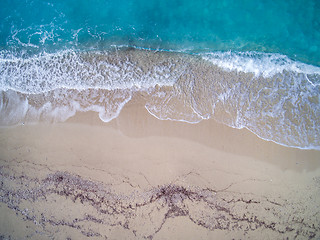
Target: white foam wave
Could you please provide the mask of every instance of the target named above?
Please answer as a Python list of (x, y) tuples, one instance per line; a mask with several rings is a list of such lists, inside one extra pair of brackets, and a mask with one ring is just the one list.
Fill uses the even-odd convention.
[(52, 122), (63, 122), (76, 114), (76, 112), (86, 112), (90, 111), (97, 112), (100, 118), (103, 122), (108, 122), (117, 117), (126, 103), (132, 99), (132, 92), (125, 90), (117, 90), (111, 91), (90, 89), (81, 91), (75, 90), (57, 89), (57, 90), (47, 93), (36, 95), (23, 94), (13, 91), (0, 91), (0, 126), (7, 126), (41, 121)]
[[(0, 90), (6, 91), (11, 90), (29, 94), (38, 94), (62, 88), (83, 90), (88, 89), (103, 89), (107, 90), (122, 89), (146, 89), (157, 85), (162, 86), (172, 86), (176, 81), (184, 68), (177, 69), (175, 73), (170, 72), (176, 63), (173, 61), (164, 61), (157, 64), (152, 63), (152, 59), (148, 62), (147, 56), (141, 54), (140, 58), (136, 56), (134, 60), (130, 60), (130, 53), (118, 52), (90, 52), (82, 53), (71, 51), (62, 51), (52, 54), (42, 53), (41, 55), (29, 58), (18, 58), (4, 53), (0, 53)], [(142, 66), (139, 61), (144, 63)]]
[(252, 51), (253, 52), (238, 52), (229, 51), (225, 52), (214, 52), (201, 54), (202, 58), (224, 69), (231, 71), (236, 71), (248, 73), (252, 73), (256, 76), (271, 77), (277, 74), (282, 73), (285, 71), (299, 73), (307, 74), (314, 75), (312, 74), (320, 75), (320, 67), (315, 66), (306, 64), (298, 61), (294, 61), (284, 55), (276, 53), (264, 53)]
[(202, 58), (180, 53), (173, 53), (133, 49), (105, 52), (81, 52), (67, 51), (54, 54), (43, 54), (36, 57), (22, 58), (0, 55), (0, 125), (18, 124), (26, 120), (64, 121), (72, 116), (78, 111), (97, 111), (101, 120), (107, 122), (118, 116), (123, 107), (137, 91), (144, 93), (147, 100), (145, 106), (149, 113), (160, 119), (180, 121), (195, 123), (211, 118), (235, 128), (247, 128), (263, 139), (269, 140), (288, 146), (309, 149), (319, 149), (320, 101), (320, 72), (318, 67), (296, 62), (282, 55), (250, 52), (246, 53), (219, 53), (201, 54)]

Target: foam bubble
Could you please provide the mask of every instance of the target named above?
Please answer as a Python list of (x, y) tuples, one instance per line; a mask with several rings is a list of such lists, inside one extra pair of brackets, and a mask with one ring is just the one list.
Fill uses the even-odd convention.
[(240, 71), (226, 71), (208, 61), (195, 60), (190, 62), (188, 69), (180, 78), (173, 89), (162, 90), (152, 95), (152, 100), (146, 104), (147, 110), (153, 115), (162, 120), (170, 120), (185, 121), (193, 123), (212, 118), (233, 128), (247, 128), (261, 138), (287, 146), (306, 149), (319, 149), (320, 135), (319, 127), (320, 123), (320, 84), (310, 84), (307, 74), (290, 71), (285, 71), (276, 74), (271, 77), (258, 76)]
[(1, 92), (0, 107), (0, 125), (18, 124), (24, 122), (43, 121), (56, 122), (65, 121), (79, 111), (94, 111), (98, 113), (101, 120), (107, 122), (117, 117), (124, 106), (136, 92), (143, 93), (149, 113), (160, 119), (197, 123), (204, 119), (213, 119), (235, 128), (247, 128), (263, 139), (270, 140), (286, 146), (310, 149), (319, 149), (320, 135), (320, 89), (318, 68), (294, 62), (288, 58), (275, 55), (246, 53), (239, 54), (227, 53), (211, 57), (178, 53), (131, 49), (127, 48), (110, 52), (77, 52), (69, 51), (29, 58), (1, 58), (0, 63), (0, 88)]
[(6, 92), (0, 91), (0, 125), (6, 125), (4, 126), (10, 125), (14, 125), (20, 123), (24, 118), (28, 109), (28, 101), (15, 92), (11, 91)]
[[(175, 68), (179, 63), (180, 58), (164, 58), (155, 54), (151, 54), (147, 51), (134, 52), (129, 50), (125, 51), (101, 52), (85, 52), (63, 51), (52, 54), (48, 54), (44, 53), (38, 56), (27, 58), (8, 57), (6, 54), (0, 54), (7, 57), (0, 59), (0, 89), (5, 91), (10, 90), (18, 91), (22, 93), (33, 94), (37, 94), (50, 91), (61, 88), (82, 90), (91, 88), (111, 90), (118, 89), (127, 89), (136, 88), (140, 89), (152, 87), (156, 85), (165, 86), (165, 85), (172, 86), (183, 71), (185, 67)], [(158, 64), (153, 64), (154, 60)]]
[(56, 90), (40, 94), (24, 94), (10, 90), (8, 91), (0, 91), (0, 125), (4, 126), (43, 121), (48, 122), (63, 122), (76, 114), (76, 112), (84, 112), (93, 111), (98, 113), (101, 120), (105, 122), (108, 122), (117, 117), (123, 107), (132, 98), (132, 92), (128, 90), (104, 90), (94, 89), (80, 90), (56, 89)]
[[(255, 76), (272, 77), (277, 74), (282, 73), (285, 71), (292, 72), (307, 74), (312, 75), (320, 75), (320, 68), (315, 66), (306, 64), (301, 62), (291, 60), (287, 56), (276, 53), (247, 52), (237, 52), (229, 51), (227, 52), (214, 52), (202, 54), (203, 59), (207, 60), (216, 65), (224, 69), (232, 71), (236, 71), (248, 73), (253, 73)], [(320, 79), (318, 78), (318, 83), (320, 83)]]

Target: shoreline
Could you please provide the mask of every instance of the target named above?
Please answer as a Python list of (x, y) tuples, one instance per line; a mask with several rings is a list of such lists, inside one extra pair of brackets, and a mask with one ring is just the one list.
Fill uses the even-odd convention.
[[(94, 126), (102, 126), (110, 127), (119, 131), (126, 136), (139, 139), (154, 136), (165, 136), (184, 139), (221, 151), (237, 155), (246, 156), (276, 165), (283, 169), (289, 166), (297, 171), (309, 170), (313, 170), (320, 167), (320, 151), (313, 149), (304, 149), (289, 147), (267, 140), (261, 138), (246, 128), (240, 129), (233, 128), (218, 122), (213, 119), (205, 120), (195, 124), (180, 121), (168, 120), (161, 120), (151, 115), (144, 106), (144, 97), (138, 94), (129, 102), (125, 105), (118, 117), (107, 123), (100, 120), (96, 112), (86, 112), (78, 113), (66, 121), (66, 123), (87, 124)], [(309, 158), (304, 162), (296, 162), (295, 160), (301, 160), (302, 156)], [(276, 160), (284, 157), (292, 160), (282, 162)], [(255, 149), (260, 149), (264, 151), (260, 152)], [(211, 133), (206, 132), (209, 128)]]
[[(235, 128), (247, 128), (263, 139), (270, 140), (286, 146), (304, 149), (319, 149), (319, 131), (317, 127), (320, 123), (319, 117), (320, 112), (318, 95), (319, 91), (318, 74), (310, 72), (302, 66), (298, 67), (282, 59), (283, 63), (280, 70), (275, 66), (274, 59), (263, 55), (265, 59), (256, 63), (262, 65), (269, 61), (272, 67), (264, 72), (250, 72), (242, 69), (244, 67), (234, 68), (232, 54), (223, 57), (220, 67), (219, 58), (207, 59), (198, 55), (131, 49), (124, 48), (118, 51), (104, 52), (89, 52), (83, 53), (71, 52), (55, 56), (49, 55), (40, 59), (32, 59), (26, 62), (22, 60), (10, 62), (4, 60), (3, 65), (5, 79), (15, 79), (11, 82), (3, 81), (0, 92), (1, 102), (0, 114), (4, 117), (0, 118), (0, 125), (10, 125), (41, 121), (56, 122), (63, 122), (78, 112), (97, 111), (102, 121), (107, 122), (117, 117), (124, 106), (137, 95), (144, 95), (145, 105), (150, 114), (162, 120), (168, 119), (193, 123), (199, 122), (205, 119), (212, 119)], [(250, 57), (242, 56), (244, 65), (251, 61)], [(239, 64), (236, 55), (235, 64)], [(276, 68), (280, 72), (271, 72)], [(222, 66), (224, 61), (227, 66)]]
[(144, 107), (143, 99), (138, 96), (125, 105), (119, 117), (108, 123), (101, 122), (97, 113), (89, 112), (79, 113), (65, 122), (53, 124), (43, 123), (0, 129), (1, 175), (2, 184), (0, 210), (4, 217), (0, 218), (1, 233), (5, 238), (10, 236), (14, 239), (20, 239), (30, 235), (34, 239), (49, 239), (54, 232), (56, 237), (74, 239), (102, 239), (106, 237), (110, 239), (139, 239), (143, 238), (154, 239), (211, 239), (215, 237), (222, 239), (234, 239), (281, 238), (304, 238), (315, 239), (320, 236), (319, 213), (320, 151), (302, 150), (284, 147), (271, 142), (264, 141), (245, 129), (233, 129), (212, 120), (205, 120), (197, 124), (159, 120), (150, 115)]

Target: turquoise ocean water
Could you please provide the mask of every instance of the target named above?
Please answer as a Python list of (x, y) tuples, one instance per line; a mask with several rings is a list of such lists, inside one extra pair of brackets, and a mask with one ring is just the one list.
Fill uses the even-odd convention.
[(145, 106), (149, 112), (160, 119), (169, 119), (195, 123), (204, 119), (213, 118), (232, 127), (247, 128), (262, 138), (292, 147), (316, 149), (320, 148), (320, 2), (316, 0), (247, 0), (243, 1), (225, 0), (201, 0), (197, 1), (183, 0), (160, 1), (138, 0), (2, 0), (0, 4), (0, 90), (2, 96), (0, 102), (0, 125), (12, 125), (36, 120), (63, 121), (79, 111), (97, 111), (102, 121), (109, 121), (117, 116), (136, 91), (146, 91), (150, 98)]
[(0, 16), (0, 44), (2, 50), (7, 49), (14, 51), (30, 50), (30, 52), (47, 51), (54, 51), (67, 48), (100, 49), (108, 48), (112, 44), (117, 45), (122, 44), (157, 49), (201, 51), (233, 50), (238, 51), (256, 51), (278, 53), (284, 54), (293, 59), (320, 66), (320, 2), (316, 0), (263, 0), (258, 1), (248, 0), (244, 1), (224, 0), (219, 1), (201, 0), (197, 1), (183, 0), (162, 1), (132, 0), (69, 0), (65, 1), (59, 0), (46, 1), (42, 0), (1, 0)]

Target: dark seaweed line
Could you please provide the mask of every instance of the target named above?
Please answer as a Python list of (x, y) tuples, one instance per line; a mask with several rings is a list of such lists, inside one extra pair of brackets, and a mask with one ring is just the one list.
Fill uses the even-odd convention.
[[(211, 189), (196, 190), (173, 184), (158, 186), (129, 199), (125, 196), (116, 194), (107, 186), (100, 183), (94, 182), (66, 172), (57, 172), (49, 175), (43, 180), (26, 176), (16, 176), (5, 173), (1, 167), (0, 178), (1, 182), (0, 197), (0, 202), (5, 203), (9, 208), (14, 210), (22, 216), (24, 220), (30, 221), (41, 226), (46, 233), (46, 224), (53, 226), (67, 226), (77, 230), (87, 237), (104, 237), (100, 233), (83, 224), (102, 224), (111, 227), (119, 226), (132, 232), (135, 236), (151, 239), (158, 233), (169, 218), (186, 217), (195, 224), (211, 231), (218, 229), (227, 231), (240, 230), (245, 234), (260, 228), (268, 229), (280, 234), (290, 234), (293, 238), (302, 237), (312, 239), (316, 237), (320, 229), (319, 225), (305, 223), (303, 218), (298, 221), (294, 219), (285, 226), (279, 217), (278, 209), (286, 207), (267, 198), (263, 199), (245, 199), (236, 195), (230, 200), (226, 200), (223, 196), (223, 192)], [(19, 206), (22, 201), (34, 202), (39, 201), (45, 201), (50, 195), (62, 197), (84, 205), (92, 206), (97, 211), (97, 217), (86, 213), (83, 218), (75, 218), (71, 221), (57, 219), (53, 216), (46, 217), (44, 212), (38, 218), (33, 211), (27, 211)], [(133, 226), (135, 219), (139, 219), (138, 210), (144, 210), (150, 206), (154, 206), (153, 210), (147, 213), (154, 228), (142, 233)], [(261, 216), (257, 216), (250, 212), (250, 207), (260, 207), (262, 212), (262, 204), (268, 204), (266, 211), (278, 220), (269, 222)], [(244, 204), (248, 210), (244, 213), (238, 213), (233, 210), (238, 204)], [(151, 214), (160, 214), (161, 210), (165, 211), (161, 221), (154, 222)], [(191, 209), (192, 205), (198, 206), (198, 211), (194, 213)], [(16, 185), (16, 189), (11, 189), (8, 185), (12, 183)], [(124, 220), (118, 220), (119, 216), (124, 216)], [(35, 184), (39, 187), (29, 187)]]

